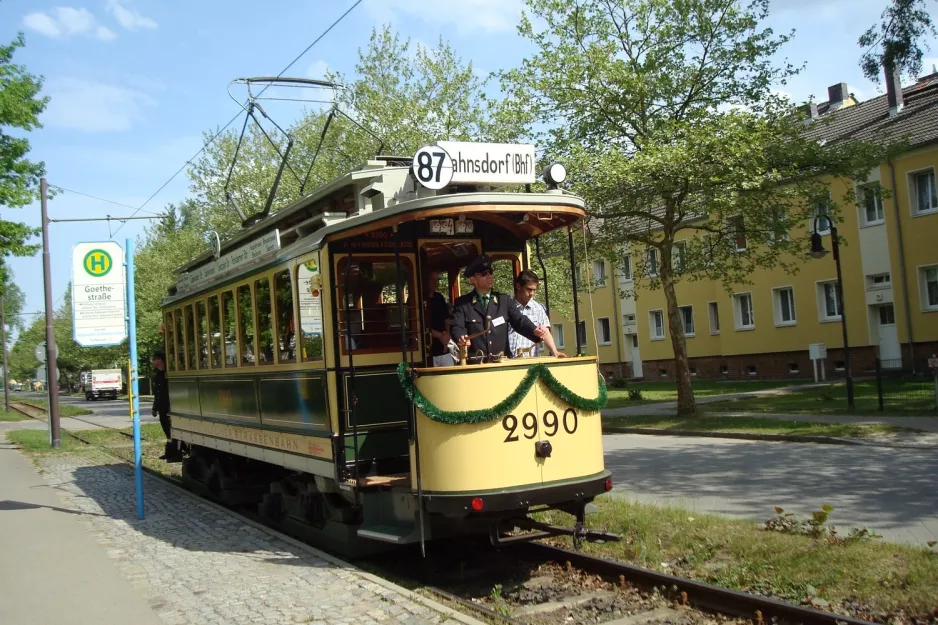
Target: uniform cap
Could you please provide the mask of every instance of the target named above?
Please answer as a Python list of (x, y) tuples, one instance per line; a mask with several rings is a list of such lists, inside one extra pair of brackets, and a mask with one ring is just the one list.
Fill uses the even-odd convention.
[(480, 272), (493, 269), (492, 268), (491, 262), (488, 256), (484, 254), (480, 254), (467, 266), (464, 272), (464, 276), (468, 278)]

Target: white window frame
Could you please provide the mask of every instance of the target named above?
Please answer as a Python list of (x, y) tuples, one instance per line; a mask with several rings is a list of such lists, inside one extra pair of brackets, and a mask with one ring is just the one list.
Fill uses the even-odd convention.
[(679, 241), (675, 241), (672, 247), (672, 263), (675, 273), (681, 273), (685, 270), (688, 244), (686, 240), (681, 240)]
[[(755, 326), (754, 319), (754, 303), (751, 290), (747, 292), (740, 292), (731, 294), (734, 313), (734, 325), (736, 331), (747, 331), (754, 330)], [(743, 297), (748, 297), (749, 306), (748, 310), (751, 324), (743, 324), (742, 305)]]
[(819, 322), (823, 323), (840, 322), (843, 316), (836, 313), (833, 317), (827, 314), (827, 286), (830, 286), (833, 290), (835, 298), (835, 313), (838, 307), (843, 312), (843, 301), (838, 301), (836, 288), (837, 284), (836, 278), (816, 281), (817, 305)]
[(938, 264), (931, 264), (927, 265), (922, 265), (917, 267), (917, 271), (921, 308), (922, 312), (938, 312), (938, 305), (931, 305), (928, 300), (927, 280), (926, 282), (928, 270), (934, 270), (938, 275)]
[(555, 344), (558, 349), (561, 349), (565, 347), (565, 338), (564, 323), (556, 323), (552, 325), (552, 332)]
[(606, 281), (606, 267), (605, 260), (594, 260), (592, 263), (593, 276), (594, 280), (594, 285), (604, 285)]
[[(601, 317), (596, 320), (597, 325), (596, 330), (597, 334), (598, 344), (602, 346), (611, 345), (612, 341), (612, 335), (610, 319), (607, 317)], [(603, 331), (603, 321), (605, 321), (606, 328), (605, 329), (605, 338)]]
[(866, 276), (867, 290), (887, 289), (891, 289), (891, 276), (890, 272), (883, 272), (885, 273), (871, 274)]
[(621, 282), (633, 282), (632, 261), (631, 254), (626, 254), (623, 256), (622, 267), (622, 275)]
[[(794, 289), (792, 285), (787, 285), (772, 288), (772, 296), (774, 320), (776, 327), (784, 327), (797, 325), (797, 315), (795, 306)], [(791, 320), (784, 320), (782, 317), (782, 291), (787, 291), (791, 293), (790, 309), (792, 317)]]
[(720, 335), (719, 309), (718, 302), (714, 301), (710, 301), (707, 306), (708, 310), (708, 317), (710, 333), (712, 335)]
[[(885, 222), (885, 212), (881, 193), (881, 186), (879, 182), (871, 182), (859, 185), (856, 188), (860, 218), (859, 222), (862, 227), (881, 225)], [(874, 195), (875, 206), (880, 216), (876, 219), (870, 221), (868, 218), (866, 202), (867, 201), (866, 190), (874, 190)], [(879, 193), (875, 193), (876, 189), (880, 189)]]
[[(658, 254), (658, 249), (653, 247), (646, 248), (645, 257), (645, 269), (647, 277), (656, 277), (659, 275), (660, 265), (660, 260)], [(654, 260), (654, 269), (652, 272), (651, 261), (652, 257)]]
[[(691, 338), (695, 336), (695, 322), (693, 312), (693, 305), (686, 305), (684, 306), (679, 306), (679, 313), (681, 317), (681, 321), (684, 331), (685, 337)], [(690, 321), (691, 329), (688, 333), (686, 320), (684, 316), (684, 309), (690, 309)]]
[[(649, 336), (651, 341), (663, 341), (666, 333), (664, 311), (660, 308), (655, 310), (649, 310), (648, 314), (649, 316)], [(661, 321), (661, 335), (656, 334), (656, 330), (655, 317), (656, 313), (660, 315)]]
[[(733, 229), (732, 235), (734, 248), (736, 252), (742, 252), (748, 250), (748, 239), (746, 235), (745, 219), (743, 215), (735, 215), (728, 218), (727, 221), (728, 227)], [(736, 220), (741, 220), (742, 227), (743, 247), (740, 247), (738, 238)]]
[(931, 173), (933, 183), (936, 187), (936, 193), (938, 193), (938, 174), (936, 174), (936, 168), (932, 166), (913, 171), (908, 172), (907, 176), (907, 180), (909, 196), (910, 212), (913, 217), (928, 215), (938, 213), (938, 204), (932, 207), (923, 211), (918, 210), (918, 203), (917, 205), (918, 196), (915, 181), (915, 175)]
[[(822, 223), (826, 228), (818, 230), (818, 234), (822, 236), (830, 235), (832, 221), (830, 209), (833, 201), (829, 191), (825, 203), (817, 202), (814, 207), (814, 211), (809, 228), (809, 233), (814, 233), (814, 220), (818, 217), (824, 216), (825, 218)], [(825, 204), (828, 210), (822, 215), (818, 210)]]

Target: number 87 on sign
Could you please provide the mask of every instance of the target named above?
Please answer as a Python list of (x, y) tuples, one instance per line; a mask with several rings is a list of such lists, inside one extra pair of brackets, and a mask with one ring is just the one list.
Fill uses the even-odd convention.
[(438, 146), (431, 145), (422, 147), (417, 151), (413, 160), (412, 169), (414, 175), (423, 187), (435, 190), (443, 189), (450, 183), (453, 177), (453, 164), (450, 156), (445, 149)]

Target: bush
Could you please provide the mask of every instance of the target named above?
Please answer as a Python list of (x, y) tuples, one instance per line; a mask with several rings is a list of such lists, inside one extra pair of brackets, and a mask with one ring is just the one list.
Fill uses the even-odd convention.
[(628, 399), (634, 401), (643, 400), (641, 389), (636, 388), (632, 388), (628, 390)]

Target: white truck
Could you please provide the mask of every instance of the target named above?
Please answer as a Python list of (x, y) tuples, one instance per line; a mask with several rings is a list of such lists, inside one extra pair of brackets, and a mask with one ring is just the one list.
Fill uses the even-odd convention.
[(122, 373), (120, 369), (104, 369), (100, 370), (85, 371), (81, 373), (81, 380), (86, 400), (96, 400), (102, 397), (108, 397), (116, 400), (122, 388)]

